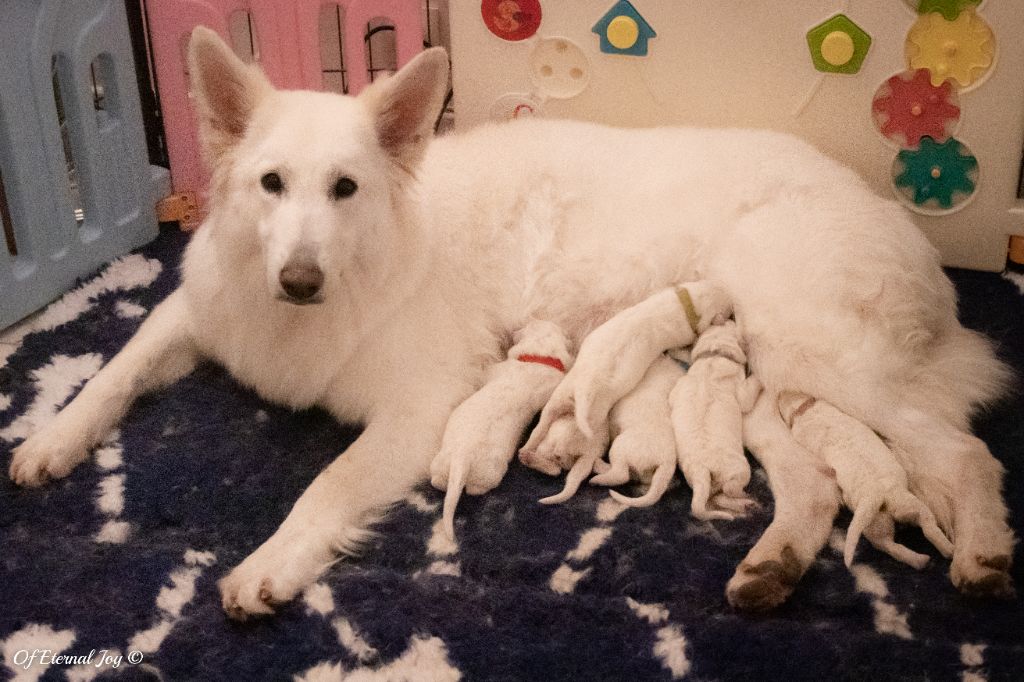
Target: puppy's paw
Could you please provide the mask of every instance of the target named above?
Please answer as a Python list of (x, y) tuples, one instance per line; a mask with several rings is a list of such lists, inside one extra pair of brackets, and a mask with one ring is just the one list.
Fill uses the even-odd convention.
[(307, 539), (287, 541), (275, 535), (218, 582), (224, 610), (230, 618), (242, 621), (249, 617), (272, 614), (275, 606), (290, 601), (307, 586), (313, 583), (331, 562), (332, 553), (328, 545), (324, 543), (314, 548)]
[(31, 436), (14, 449), (9, 469), (10, 478), (17, 485), (28, 487), (40, 486), (50, 480), (66, 477), (78, 464), (87, 459), (89, 451), (86, 446), (62, 439), (60, 433), (52, 429), (45, 429)]

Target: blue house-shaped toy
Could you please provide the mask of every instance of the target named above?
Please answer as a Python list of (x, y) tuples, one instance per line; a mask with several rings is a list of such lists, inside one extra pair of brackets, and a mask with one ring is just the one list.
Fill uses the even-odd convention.
[(648, 40), (656, 36), (655, 31), (628, 0), (620, 0), (593, 26), (592, 31), (600, 37), (600, 49), (602, 53), (637, 56), (646, 56), (648, 51)]

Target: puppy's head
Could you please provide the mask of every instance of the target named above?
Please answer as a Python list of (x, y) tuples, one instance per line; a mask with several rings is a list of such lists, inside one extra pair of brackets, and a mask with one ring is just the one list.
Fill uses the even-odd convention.
[(693, 347), (692, 355), (696, 356), (706, 352), (722, 352), (744, 364), (746, 363), (746, 354), (741, 343), (736, 323), (732, 320), (727, 320), (722, 323), (707, 327), (699, 336)]
[(417, 167), (432, 134), (432, 127), (447, 89), (447, 57), (443, 49), (426, 50), (392, 77), (375, 82), (356, 97), (317, 92), (276, 90), (257, 67), (243, 63), (214, 32), (201, 27), (194, 30), (189, 47), (191, 88), (198, 115), (201, 148), (213, 172), (207, 229), (215, 230), (227, 253), (256, 261), (262, 268), (270, 296), (292, 303), (315, 303), (343, 295), (359, 295), (352, 287), (381, 287), (396, 266), (396, 251), (410, 248), (420, 238), (409, 196)]

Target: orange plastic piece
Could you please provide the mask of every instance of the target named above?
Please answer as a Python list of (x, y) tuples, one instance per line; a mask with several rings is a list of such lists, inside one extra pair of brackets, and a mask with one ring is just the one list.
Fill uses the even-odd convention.
[(159, 222), (178, 222), (181, 229), (188, 231), (196, 228), (201, 220), (201, 216), (195, 195), (191, 192), (183, 192), (169, 195), (157, 202), (156, 208)]

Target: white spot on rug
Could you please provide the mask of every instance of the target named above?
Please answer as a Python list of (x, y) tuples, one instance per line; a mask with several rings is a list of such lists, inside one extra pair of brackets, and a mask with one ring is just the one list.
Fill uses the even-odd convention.
[(30, 378), (35, 386), (36, 394), (29, 408), (6, 428), (0, 431), (0, 438), (9, 441), (26, 438), (52, 419), (76, 389), (98, 371), (102, 364), (102, 358), (99, 354), (91, 353), (78, 356), (55, 355), (50, 362), (30, 372)]
[(588, 561), (600, 547), (604, 545), (613, 534), (610, 525), (627, 507), (611, 498), (606, 498), (598, 504), (595, 514), (597, 526), (586, 530), (581, 535), (576, 547), (567, 553), (563, 562), (549, 580), (549, 588), (556, 593), (567, 594), (574, 591), (579, 581), (588, 575), (592, 569), (588, 567), (573, 568), (569, 562), (577, 564)]
[(347, 619), (339, 617), (332, 622), (338, 636), (339, 643), (363, 664), (376, 660), (379, 656), (377, 649), (368, 644), (357, 629)]
[(0, 412), (7, 410), (11, 404), (11, 399), (9, 395), (4, 394), (0, 394)]
[[(126, 542), (131, 530), (131, 525), (120, 518), (124, 510), (126, 474), (122, 473), (110, 473), (99, 481), (97, 488), (96, 506), (101, 515), (106, 517), (102, 526), (94, 537), (95, 542), (107, 544), (122, 544)], [(123, 466), (123, 456), (119, 430), (114, 429), (107, 437), (96, 451), (96, 464), (101, 471), (114, 472)]]
[(157, 596), (156, 603), (157, 613), (150, 627), (135, 633), (128, 641), (126, 648), (130, 651), (137, 651), (147, 654), (156, 652), (173, 629), (180, 621), (183, 608), (194, 599), (196, 582), (205, 567), (215, 562), (215, 555), (209, 552), (198, 552), (194, 550), (187, 550), (184, 555), (185, 566), (173, 570), (168, 577), (170, 584), (163, 586)]
[(66, 294), (39, 313), (10, 328), (0, 336), (0, 366), (5, 366), (9, 357), (19, 348), (23, 339), (30, 333), (51, 330), (76, 319), (93, 307), (100, 295), (108, 292), (123, 291), (150, 285), (163, 269), (158, 260), (146, 258), (136, 253), (113, 260), (99, 275)]
[(369, 667), (361, 667), (347, 672), (340, 664), (324, 662), (308, 670), (305, 674), (293, 677), (296, 682), (389, 682), (424, 680), (435, 682), (455, 682), (461, 679), (462, 673), (448, 661), (446, 648), (442, 640), (436, 637), (415, 636), (410, 641), (409, 648), (397, 659), (384, 665)]
[(680, 627), (674, 624), (668, 623), (669, 612), (663, 605), (641, 603), (627, 597), (626, 602), (630, 609), (639, 617), (653, 626), (660, 626), (655, 634), (656, 641), (652, 649), (654, 655), (670, 673), (672, 679), (678, 679), (686, 676), (690, 670), (691, 664), (686, 654), (687, 642)]
[(115, 304), (115, 312), (119, 317), (127, 319), (139, 318), (145, 315), (147, 311), (144, 307), (133, 302), (121, 300)]
[(35, 661), (22, 660), (25, 655), (18, 652), (31, 652), (35, 650), (47, 650), (53, 655), (59, 654), (67, 649), (75, 642), (76, 636), (73, 630), (54, 631), (49, 625), (31, 623), (8, 636), (0, 645), (6, 666), (13, 673), (12, 682), (34, 682), (40, 678), (51, 665)]
[[(909, 627), (907, 615), (900, 611), (891, 601), (885, 581), (875, 570), (866, 564), (855, 563), (849, 568), (855, 582), (855, 589), (872, 597), (871, 605), (874, 611), (874, 627), (878, 633), (891, 635), (908, 640), (914, 639)], [(830, 537), (829, 543), (831, 548), (842, 555), (846, 534), (836, 528)]]
[(982, 667), (984, 664), (984, 656), (985, 644), (981, 644), (963, 643), (960, 648), (960, 658), (961, 662), (966, 668), (961, 674), (961, 682), (987, 682), (987, 678)]
[(591, 572), (592, 568), (586, 568), (582, 570), (577, 570), (572, 568), (566, 564), (562, 564), (552, 575), (549, 581), (549, 588), (553, 591), (560, 594), (568, 594), (574, 591), (579, 581)]
[(432, 513), (437, 511), (440, 506), (438, 503), (429, 501), (421, 492), (414, 492), (406, 498), (406, 502), (422, 513)]
[(101, 480), (99, 484), (99, 493), (97, 501), (97, 505), (100, 511), (110, 516), (118, 516), (122, 513), (124, 506), (124, 483), (126, 478), (124, 474), (112, 474)]
[(1016, 285), (1022, 295), (1024, 295), (1024, 273), (1011, 272), (1007, 271), (1007, 272), (1002, 273), (1003, 278)]
[(108, 439), (110, 442), (103, 445), (95, 450), (95, 458), (97, 466), (104, 470), (111, 471), (120, 468), (123, 464), (123, 451), (121, 445), (115, 441), (120, 437), (118, 436), (113, 436)]
[(326, 616), (335, 610), (335, 606), (332, 593), (330, 587), (323, 583), (318, 582), (307, 587), (303, 593), (303, 600), (306, 606), (306, 610), (307, 614), (317, 613), (322, 616)]
[(580, 562), (588, 560), (594, 553), (598, 549), (610, 538), (612, 532), (611, 528), (605, 527), (597, 527), (589, 530), (583, 533), (576, 548), (566, 555), (567, 559)]
[(458, 545), (453, 539), (449, 538), (444, 529), (443, 520), (439, 517), (432, 526), (430, 536), (427, 542), (427, 556), (433, 560), (427, 568), (416, 572), (413, 577), (418, 578), (424, 574), (456, 576), (461, 576), (461, 567), (458, 561), (449, 560), (458, 553)]

